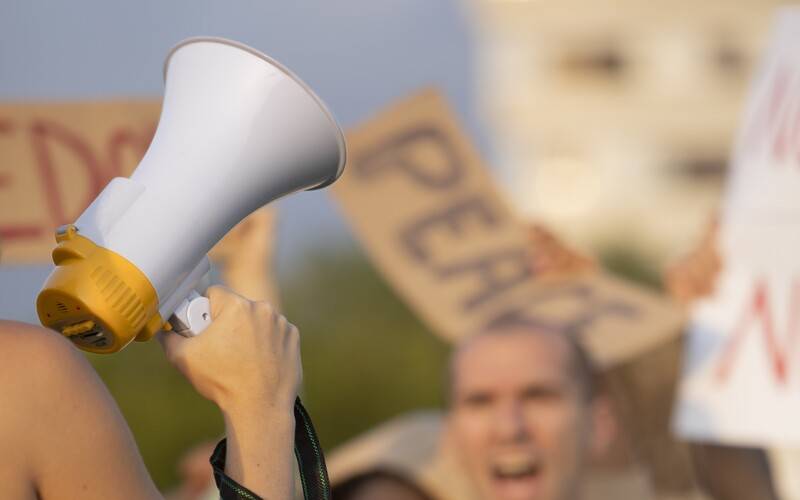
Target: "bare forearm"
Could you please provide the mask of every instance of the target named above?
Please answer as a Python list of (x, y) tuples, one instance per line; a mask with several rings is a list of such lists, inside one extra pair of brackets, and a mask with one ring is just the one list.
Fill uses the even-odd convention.
[(231, 478), (265, 499), (272, 500), (288, 500), (293, 498), (294, 480), (293, 474), (294, 466), (293, 450), (295, 421), (291, 408), (267, 408), (261, 407), (249, 408), (238, 407), (224, 411), (227, 439), (227, 451), (225, 471)]
[[(213, 322), (201, 335), (187, 339), (178, 335), (162, 335), (161, 339), (169, 360), (187, 377), (198, 392), (218, 405), (224, 415), (228, 439), (224, 467), (225, 477), (217, 477), (229, 487), (232, 480), (256, 495), (269, 500), (291, 500), (293, 492), (293, 451), (294, 429), (293, 406), (302, 378), (299, 336), (297, 329), (265, 302), (251, 302), (221, 287), (210, 287), (208, 292)], [(223, 466), (214, 456), (215, 468)]]

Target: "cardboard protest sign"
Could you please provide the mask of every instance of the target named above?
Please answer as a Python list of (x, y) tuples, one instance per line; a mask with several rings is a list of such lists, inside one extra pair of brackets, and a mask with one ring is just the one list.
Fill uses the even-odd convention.
[(55, 244), (53, 230), (64, 223), (73, 222), (113, 177), (129, 175), (148, 147), (158, 120), (160, 104), (157, 100), (142, 101), (0, 104), (0, 245), (3, 263), (24, 263), (47, 262)]
[(771, 44), (753, 88), (738, 143), (731, 181), (720, 223), (719, 249), (723, 266), (714, 295), (696, 304), (693, 313), (679, 402), (674, 419), (676, 430), (687, 438), (739, 444), (800, 444), (800, 345), (800, 218), (800, 140), (800, 57), (800, 11), (786, 9), (778, 18)]
[(397, 104), (348, 134), (348, 168), (332, 190), (369, 254), (404, 300), (440, 335), (451, 340), (500, 323), (520, 321), (537, 324), (543, 328), (579, 334), (601, 367), (624, 361), (677, 335), (683, 317), (673, 306), (650, 293), (600, 273), (586, 273), (554, 281), (538, 280), (531, 266), (531, 251), (524, 224), (515, 216), (496, 189), (489, 174), (441, 96), (433, 91), (425, 91)]

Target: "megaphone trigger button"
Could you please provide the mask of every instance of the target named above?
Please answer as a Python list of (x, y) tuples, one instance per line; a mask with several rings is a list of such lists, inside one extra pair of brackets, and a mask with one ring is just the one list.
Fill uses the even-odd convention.
[(65, 224), (56, 229), (55, 236), (56, 242), (59, 243), (63, 241), (72, 239), (78, 231), (78, 228), (73, 224)]

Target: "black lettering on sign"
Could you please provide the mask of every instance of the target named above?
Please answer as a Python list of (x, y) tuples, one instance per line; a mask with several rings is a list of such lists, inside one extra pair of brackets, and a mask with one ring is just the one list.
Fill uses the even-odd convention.
[(353, 169), (362, 180), (373, 180), (389, 172), (396, 171), (400, 172), (422, 187), (438, 190), (451, 188), (458, 183), (463, 173), (457, 151), (446, 134), (433, 126), (427, 125), (397, 134), (355, 159)]
[(420, 263), (428, 263), (430, 259), (430, 250), (427, 244), (429, 234), (437, 232), (445, 231), (454, 237), (463, 237), (470, 226), (477, 225), (488, 228), (495, 226), (499, 221), (498, 217), (485, 202), (478, 196), (471, 196), (445, 207), (444, 209), (416, 220), (400, 232), (401, 245), (410, 257)]
[[(576, 335), (582, 335), (599, 319), (611, 316), (630, 321), (640, 319), (642, 311), (634, 305), (618, 299), (603, 297), (602, 293), (585, 284), (576, 284), (560, 287), (555, 287), (545, 290), (525, 303), (496, 315), (487, 322), (484, 329), (490, 330), (515, 326), (534, 328)], [(567, 300), (575, 303), (576, 314), (563, 318), (552, 318), (552, 313), (547, 315), (545, 304), (556, 300), (560, 301)]]
[(514, 248), (497, 252), (464, 262), (452, 264), (438, 269), (438, 275), (444, 279), (451, 279), (470, 275), (474, 275), (479, 281), (481, 285), (479, 289), (473, 293), (462, 302), (462, 307), (465, 312), (481, 305), (507, 290), (523, 283), (532, 278), (533, 272), (530, 262), (530, 255), (525, 248)]

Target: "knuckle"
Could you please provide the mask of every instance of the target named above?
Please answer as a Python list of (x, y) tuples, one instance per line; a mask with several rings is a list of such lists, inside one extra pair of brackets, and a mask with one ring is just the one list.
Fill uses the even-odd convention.
[(286, 327), (286, 321), (284, 317), (276, 313), (273, 318), (272, 324), (274, 329), (278, 334), (282, 334)]
[(258, 313), (267, 317), (271, 317), (274, 313), (273, 307), (268, 302), (264, 301), (258, 301), (253, 303), (253, 309)]
[(229, 293), (225, 287), (218, 285), (212, 285), (207, 289), (206, 294), (210, 300), (215, 300), (223, 303)]
[(299, 353), (301, 341), (301, 338), (299, 334), (299, 330), (294, 325), (290, 325), (285, 335), (286, 338), (285, 343), (290, 347), (292, 351), (295, 351)]
[(252, 302), (245, 298), (245, 297), (234, 292), (230, 292), (230, 294), (231, 300), (237, 304), (246, 305), (248, 305)]
[(285, 335), (288, 333), (290, 324), (287, 319), (287, 318), (279, 314), (277, 322), (278, 328), (281, 334)]
[(206, 295), (209, 299), (212, 315), (213, 318), (230, 308), (234, 295), (228, 288), (220, 285), (215, 285), (207, 288)]
[(238, 314), (249, 311), (250, 309), (250, 304), (248, 300), (238, 295), (231, 295), (229, 299), (228, 307), (232, 310)]
[(267, 304), (262, 302), (256, 302), (251, 305), (251, 312), (253, 321), (262, 328), (271, 329), (275, 323), (275, 314), (271, 307)]

